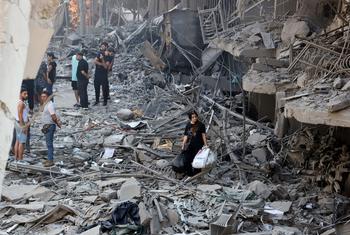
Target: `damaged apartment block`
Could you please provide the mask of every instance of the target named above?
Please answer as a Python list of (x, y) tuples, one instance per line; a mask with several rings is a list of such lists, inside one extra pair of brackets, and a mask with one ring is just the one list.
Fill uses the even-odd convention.
[[(0, 235), (40, 234), (61, 235), (134, 234), (253, 235), (350, 235), (350, 56), (350, 0), (64, 0), (12, 1), (0, 0), (0, 67), (3, 74), (0, 97)], [(31, 141), (24, 144), (18, 132), (21, 122), (19, 93), (33, 83), (36, 97), (27, 123), (30, 127), (24, 136)], [(84, 96), (78, 69), (85, 60), (89, 68), (87, 88), (88, 104), (82, 108)], [(51, 95), (44, 101), (47, 93), (35, 90), (52, 75), (52, 59), (56, 62), (55, 78)], [(45, 112), (53, 120), (56, 130), (51, 141), (45, 129)], [(18, 157), (18, 150), (10, 141), (17, 141), (25, 147), (23, 160)], [(52, 101), (56, 117), (46, 106)], [(102, 70), (107, 77), (107, 84), (100, 80)], [(54, 160), (47, 159), (51, 149), (52, 140)], [(100, 103), (97, 95), (101, 85), (103, 92)], [(74, 75), (79, 79), (75, 88)]]

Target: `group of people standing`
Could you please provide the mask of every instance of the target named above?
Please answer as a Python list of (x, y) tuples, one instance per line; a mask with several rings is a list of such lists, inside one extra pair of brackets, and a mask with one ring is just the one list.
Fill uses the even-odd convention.
[[(24, 150), (30, 151), (30, 126), (31, 122), (29, 118), (34, 111), (35, 103), (40, 103), (42, 108), (41, 122), (42, 126), (41, 131), (45, 136), (48, 155), (47, 160), (43, 163), (46, 168), (54, 165), (54, 149), (53, 145), (54, 135), (57, 127), (61, 128), (62, 124), (56, 111), (55, 105), (53, 101), (53, 86), (56, 80), (56, 70), (57, 66), (55, 54), (50, 51), (47, 55), (47, 64), (44, 60), (41, 64), (35, 80), (23, 80), (17, 107), (15, 127), (12, 144), (12, 149), (15, 156), (15, 161), (25, 164), (23, 160)], [(112, 69), (114, 58), (114, 48), (108, 47), (108, 43), (104, 42), (100, 45), (99, 52), (95, 58), (94, 62), (96, 67), (94, 79), (95, 97), (95, 101), (94, 105), (98, 105), (100, 100), (100, 91), (102, 86), (103, 105), (106, 106), (109, 98), (109, 84), (108, 77)], [(89, 106), (88, 94), (87, 89), (89, 82), (89, 65), (83, 51), (78, 51), (71, 58), (72, 68), (71, 84), (73, 89), (76, 101), (75, 107), (80, 107), (87, 110)]]
[[(44, 111), (42, 114), (42, 121), (43, 125), (48, 125), (54, 122), (55, 124), (59, 123), (52, 101), (46, 102), (48, 98), (53, 92), (53, 85), (56, 80), (56, 71), (57, 65), (55, 61), (56, 57), (51, 51), (47, 55), (47, 64), (44, 60), (41, 64), (35, 80), (23, 80), (16, 112), (15, 117), (16, 120), (12, 144), (12, 150), (15, 156), (15, 160), (21, 163), (25, 163), (23, 160), (24, 151), (26, 148), (29, 153), (30, 151), (30, 122), (29, 117), (34, 111), (35, 103), (42, 103)], [(53, 158), (53, 135), (54, 131), (52, 126), (50, 130), (46, 135), (46, 141), (48, 149), (48, 161), (44, 162), (44, 165), (50, 166), (50, 162)], [(43, 117), (52, 116), (55, 121)]]
[[(114, 50), (112, 47), (108, 47), (108, 43), (104, 42), (100, 45), (100, 50), (95, 58), (94, 62), (95, 66), (94, 85), (95, 91), (95, 101), (94, 106), (98, 105), (100, 101), (101, 88), (102, 86), (103, 105), (106, 106), (110, 98), (109, 93), (109, 83), (108, 76), (112, 70), (114, 59)], [(72, 58), (72, 88), (75, 94), (76, 102), (75, 107), (81, 107), (86, 110), (89, 108), (89, 104), (87, 88), (89, 83), (89, 65), (84, 55), (84, 51), (79, 51)]]

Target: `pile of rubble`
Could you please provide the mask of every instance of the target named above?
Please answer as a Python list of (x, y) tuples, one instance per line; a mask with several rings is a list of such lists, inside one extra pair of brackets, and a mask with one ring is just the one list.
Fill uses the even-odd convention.
[[(44, 138), (40, 131), (40, 123), (35, 122), (31, 131), (31, 153), (26, 156), (27, 165), (9, 161), (1, 197), (0, 214), (0, 234), (98, 234), (100, 230), (113, 232), (117, 234), (244, 234), (269, 235), (334, 234), (334, 224), (345, 221), (347, 199), (333, 193), (340, 193), (341, 184), (348, 183), (349, 178), (342, 174), (348, 172), (349, 153), (346, 147), (336, 148), (332, 134), (315, 139), (318, 134), (306, 129), (281, 140), (276, 138), (269, 126), (252, 120), (232, 110), (242, 110), (242, 96), (238, 95), (228, 100), (223, 97), (211, 98), (213, 94), (203, 91), (201, 86), (180, 83), (181, 76), (165, 74), (154, 68), (154, 64), (143, 57), (145, 34), (150, 26), (144, 23), (131, 30), (112, 30), (106, 37), (85, 39), (83, 45), (95, 48), (102, 39), (121, 45), (120, 51), (116, 54), (111, 82), (111, 100), (107, 107), (97, 106), (87, 112), (63, 105), (58, 107), (64, 127), (55, 134), (55, 167), (45, 169), (40, 162), (46, 157)], [(232, 46), (237, 57), (255, 58), (250, 69), (243, 79), (247, 86), (251, 78), (264, 77), (279, 86), (290, 85), (291, 75), (287, 73), (298, 61), (288, 66), (287, 57), (275, 58), (276, 44), (280, 40), (283, 24), (274, 22), (265, 22), (242, 27), (233, 34), (224, 36), (238, 45)], [(185, 177), (172, 171), (171, 162), (181, 151), (181, 139), (187, 120), (186, 114), (193, 109), (198, 110), (202, 121), (206, 124), (210, 148), (218, 154), (218, 160), (214, 167), (205, 169), (193, 177)], [(49, 50), (60, 52), (62, 58), (69, 55), (78, 45), (63, 46), (55, 40)], [(69, 77), (69, 58), (60, 62), (60, 77)], [(69, 82), (62, 79), (55, 85), (60, 101), (60, 91), (69, 89)], [(345, 81), (340, 78), (334, 86), (338, 89), (344, 89)], [(91, 63), (95, 51), (89, 50), (88, 57)], [(93, 95), (93, 87), (89, 85), (89, 94)], [(71, 36), (71, 45), (77, 41)], [(253, 61), (243, 61), (248, 64)]]

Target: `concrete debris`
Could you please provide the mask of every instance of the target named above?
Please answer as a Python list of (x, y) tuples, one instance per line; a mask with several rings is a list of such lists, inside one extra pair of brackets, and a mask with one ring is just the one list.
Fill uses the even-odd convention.
[(216, 184), (214, 185), (209, 185), (201, 184), (197, 186), (197, 189), (204, 192), (213, 192), (217, 190), (219, 190), (223, 187), (221, 186)]
[(336, 112), (344, 109), (350, 106), (350, 94), (346, 93), (343, 93), (338, 96), (335, 96), (335, 97), (331, 99), (327, 105), (328, 109), (328, 111), (332, 113), (332, 112)]
[(141, 195), (141, 188), (138, 181), (134, 178), (131, 178), (122, 184), (119, 191), (118, 192), (119, 199), (123, 201), (127, 200), (131, 200), (131, 199), (140, 197)]
[(342, 79), (339, 77), (338, 77), (334, 80), (333, 85), (333, 87), (336, 89), (341, 89), (343, 87), (344, 83), (343, 79)]
[(107, 147), (107, 146), (111, 146), (112, 147), (114, 145), (121, 144), (125, 136), (124, 134), (116, 134), (114, 135), (108, 136), (108, 137), (104, 139), (103, 145)]
[(248, 186), (248, 190), (252, 191), (253, 192), (257, 195), (260, 196), (265, 199), (269, 198), (272, 192), (271, 192), (269, 187), (265, 184), (259, 181), (252, 181)]
[(254, 149), (251, 154), (252, 154), (252, 156), (256, 158), (256, 159), (259, 163), (263, 163), (267, 162), (267, 153), (265, 149), (263, 148), (257, 148), (259, 149)]
[[(347, 130), (326, 126), (330, 122), (335, 126), (349, 127), (349, 62), (346, 49), (348, 28), (343, 27), (330, 33), (325, 27), (320, 35), (314, 27), (315, 17), (291, 15), (295, 13), (295, 1), (286, 1), (288, 13), (275, 1), (237, 1), (238, 6), (244, 4), (245, 13), (230, 12), (229, 5), (197, 11), (207, 6), (201, 5), (192, 10), (193, 6), (183, 11), (180, 5), (157, 19), (133, 23), (127, 21), (121, 26), (117, 24), (116, 11), (111, 18), (114, 24), (107, 23), (93, 34), (87, 33), (82, 37), (69, 31), (61, 42), (58, 36), (53, 39), (48, 50), (55, 52), (61, 59), (57, 61), (59, 78), (53, 86), (57, 94), (54, 99), (64, 126), (55, 132), (54, 146), (55, 165), (47, 169), (40, 161), (46, 158), (47, 151), (39, 120), (33, 120), (30, 131), (31, 139), (30, 150), (20, 162), (9, 159), (0, 204), (0, 230), (10, 234), (99, 234), (115, 208), (126, 202), (136, 204), (135, 217), (139, 219), (145, 234), (229, 234), (288, 235), (345, 234), (347, 222), (342, 216), (350, 213), (350, 187), (349, 166), (350, 154), (346, 140)], [(98, 46), (105, 41), (116, 50), (112, 71), (108, 74), (110, 98), (105, 107), (98, 103), (87, 111), (73, 107), (75, 99), (69, 82), (71, 57), (76, 50), (84, 49), (92, 74), (95, 68), (93, 62), (99, 51)], [(218, 155), (217, 164), (187, 175), (172, 171), (172, 160), (183, 152), (182, 138), (188, 122), (187, 113), (194, 109), (199, 113), (199, 118), (205, 126), (209, 148)], [(93, 86), (89, 82), (88, 89), (89, 101), (94, 102)], [(273, 134), (275, 122), (279, 122), (278, 137)], [(323, 124), (323, 126), (310, 126), (299, 123), (300, 119), (309, 124)], [(330, 9), (326, 3), (322, 9)], [(208, 35), (208, 27), (214, 30)], [(233, 1), (219, 1), (223, 4)], [(204, 46), (203, 39), (209, 43)]]
[(340, 89), (343, 91), (349, 91), (350, 89), (350, 81), (349, 81)]
[(265, 142), (264, 142), (267, 138), (267, 136), (259, 133), (253, 132), (255, 133), (253, 133), (248, 137), (247, 142), (249, 144), (252, 146), (255, 146), (264, 145)]
[(121, 120), (127, 121), (131, 119), (133, 119), (134, 115), (134, 113), (129, 109), (122, 109), (118, 110), (116, 114), (118, 118), (123, 119)]
[(291, 45), (295, 42), (296, 38), (307, 38), (311, 30), (310, 29), (306, 21), (300, 21), (294, 18), (290, 18), (292, 19), (287, 20), (284, 25), (283, 28), (281, 35), (281, 38), (284, 44), (285, 43), (287, 45)]

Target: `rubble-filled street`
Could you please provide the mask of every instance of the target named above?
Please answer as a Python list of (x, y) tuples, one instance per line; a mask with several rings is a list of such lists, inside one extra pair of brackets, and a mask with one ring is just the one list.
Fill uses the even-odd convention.
[[(16, 105), (8, 105), (0, 95), (0, 123), (3, 109), (6, 118), (14, 122), (13, 136), (6, 135), (6, 169), (0, 171), (4, 178), (0, 193), (0, 235), (44, 234), (49, 235), (145, 234), (242, 235), (350, 235), (349, 215), (350, 207), (349, 129), (350, 125), (349, 34), (349, 2), (344, 0), (231, 1), (227, 0), (183, 1), (141, 0), (133, 1), (61, 0), (55, 17), (62, 23), (53, 24), (55, 31), (45, 47), (46, 34), (42, 33), (42, 56), (31, 54), (39, 45), (35, 44), (27, 53), (36, 70), (23, 73), (36, 75), (26, 77), (16, 95)], [(34, 104), (27, 113), (22, 107), (29, 105), (30, 87), (28, 80), (35, 80)], [(32, 3), (33, 12), (39, 11), (40, 20), (47, 19), (39, 9), (42, 3)], [(82, 80), (85, 76), (88, 80), (86, 101)], [(49, 84), (39, 92), (40, 79)], [(100, 100), (95, 96), (101, 85), (102, 91)], [(86, 76), (84, 62), (89, 67)], [(30, 21), (38, 20), (36, 14)]]

